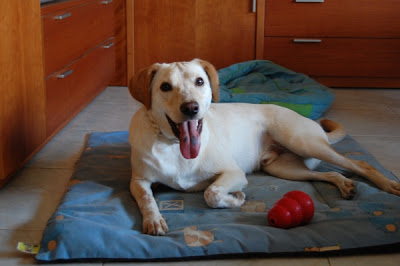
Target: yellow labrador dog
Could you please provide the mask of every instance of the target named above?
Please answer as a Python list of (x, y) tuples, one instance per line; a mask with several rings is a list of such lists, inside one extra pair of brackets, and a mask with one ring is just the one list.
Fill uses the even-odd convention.
[(245, 195), (241, 191), (247, 184), (246, 174), (256, 170), (262, 170), (274, 176), (290, 180), (322, 180), (335, 184), (345, 199), (352, 199), (356, 192), (355, 186), (351, 180), (336, 172), (321, 173), (312, 170), (322, 160), (343, 167), (369, 179), (381, 189), (389, 193), (400, 195), (400, 184), (387, 178), (366, 162), (349, 159), (335, 152), (330, 145), (340, 140), (346, 135), (342, 126), (330, 120), (322, 120), (321, 125), (290, 110), (279, 106), (235, 103), (224, 104), (220, 103), (211, 103), (212, 99), (217, 102), (219, 98), (219, 86), (217, 72), (211, 63), (196, 59), (189, 62), (180, 62), (168, 64), (155, 64), (139, 72), (130, 80), (130, 94), (145, 105), (133, 116), (130, 126), (132, 177), (130, 185), (131, 192), (136, 200), (143, 216), (143, 233), (155, 235), (164, 235), (169, 228), (160, 212), (151, 190), (151, 183), (160, 183), (175, 189), (185, 191), (204, 191), (205, 202), (212, 208), (232, 208), (241, 206), (245, 200)]

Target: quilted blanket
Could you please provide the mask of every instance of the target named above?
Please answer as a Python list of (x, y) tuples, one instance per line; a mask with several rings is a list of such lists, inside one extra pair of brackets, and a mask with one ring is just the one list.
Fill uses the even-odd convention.
[(334, 99), (334, 94), (332, 90), (310, 78), (306, 74), (297, 73), (267, 60), (255, 60), (240, 63), (229, 66), (218, 71), (220, 82), (220, 94), (221, 102), (241, 102), (262, 104), (267, 103), (280, 105), (293, 110), (304, 116), (312, 119), (316, 119), (322, 115), (330, 106)]
[[(364, 179), (331, 165), (324, 163), (319, 166), (320, 171), (339, 171), (354, 179), (359, 193), (354, 200), (344, 200), (335, 186), (322, 182), (305, 182), (287, 181), (260, 173), (255, 173), (248, 176), (249, 184), (244, 190), (247, 196), (245, 204), (239, 208), (231, 209), (212, 209), (207, 206), (201, 193), (183, 193), (164, 187), (155, 188), (154, 193), (157, 203), (169, 226), (169, 232), (164, 236), (153, 236), (141, 234), (142, 218), (138, 207), (129, 190), (130, 172), (130, 147), (128, 141), (128, 132), (91, 133), (79, 160), (67, 191), (55, 212), (49, 220), (42, 239), (40, 251), (35, 258), (40, 261), (88, 260), (161, 260), (217, 257), (227, 257), (256, 254), (266, 256), (278, 254), (312, 254), (329, 251), (334, 252), (391, 244), (400, 244), (400, 198), (383, 192)], [(289, 229), (280, 229), (269, 226), (267, 220), (267, 213), (274, 203), (286, 193), (293, 190), (302, 190), (312, 197), (315, 205), (315, 215), (309, 224)], [(386, 170), (352, 138), (348, 136), (333, 147), (347, 157), (368, 161), (391, 179), (397, 179), (392, 173)]]

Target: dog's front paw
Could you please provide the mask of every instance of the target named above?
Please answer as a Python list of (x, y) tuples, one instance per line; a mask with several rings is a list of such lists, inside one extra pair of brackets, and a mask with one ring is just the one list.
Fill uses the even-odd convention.
[(213, 208), (232, 208), (239, 207), (243, 205), (245, 201), (245, 195), (244, 193), (240, 191), (236, 191), (231, 193), (228, 193), (223, 189), (219, 187), (210, 187), (205, 191), (204, 196), (206, 201), (209, 206)]
[(143, 233), (151, 235), (155, 235), (159, 236), (160, 235), (164, 235), (167, 233), (168, 229), (167, 223), (162, 215), (153, 215), (151, 216), (143, 219)]
[(238, 206), (236, 207), (239, 207), (243, 205), (245, 201), (245, 193), (244, 193), (241, 191), (236, 191), (231, 193), (237, 200), (237, 204)]

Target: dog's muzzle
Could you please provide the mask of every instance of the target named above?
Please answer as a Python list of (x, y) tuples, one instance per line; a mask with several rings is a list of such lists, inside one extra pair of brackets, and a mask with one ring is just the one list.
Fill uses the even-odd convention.
[(180, 150), (183, 157), (187, 159), (193, 159), (197, 157), (199, 153), (201, 144), (200, 138), (201, 130), (202, 132), (203, 119), (195, 120), (189, 120), (178, 124), (173, 121), (167, 114), (166, 117), (168, 121), (175, 136), (179, 139), (180, 145)]

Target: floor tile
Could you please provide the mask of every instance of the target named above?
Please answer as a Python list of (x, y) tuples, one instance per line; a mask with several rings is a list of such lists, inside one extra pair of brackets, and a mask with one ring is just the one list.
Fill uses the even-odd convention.
[(31, 230), (41, 230), (45, 228), (47, 221), (56, 208), (60, 199), (66, 188), (72, 173), (72, 169), (51, 169), (25, 168), (16, 175), (0, 192), (0, 229)]
[(0, 230), (0, 265), (4, 266), (19, 265), (37, 265), (33, 255), (27, 254), (21, 252), (16, 249), (18, 242), (23, 242), (27, 244), (39, 244), (42, 236), (42, 231), (40, 230), (31, 231), (29, 230), (22, 231), (4, 230)]
[(373, 136), (374, 137), (364, 136), (353, 136), (361, 145), (363, 147), (369, 152), (387, 169), (391, 171), (400, 179), (400, 137), (387, 137), (385, 136), (379, 137), (379, 141), (377, 141), (377, 137)]
[(326, 118), (331, 119), (340, 123), (344, 126), (346, 130), (350, 135), (369, 136), (400, 136), (400, 120), (398, 116), (391, 110), (387, 106), (383, 109), (358, 109), (336, 108), (332, 108), (323, 116)]
[(400, 253), (395, 253), (393, 254), (381, 254), (373, 255), (353, 256), (331, 257), (329, 259), (330, 265), (333, 266), (373, 266), (377, 265), (392, 266), (400, 266)]
[(400, 102), (400, 91), (396, 89), (335, 89), (335, 100), (332, 106), (334, 108), (349, 108), (353, 109), (368, 108), (376, 108), (383, 104), (389, 104), (396, 103)]
[[(21, 252), (16, 249), (18, 242), (23, 242), (27, 244), (39, 244), (42, 236), (42, 230), (20, 230), (16, 231), (10, 230), (0, 230), (0, 266), (6, 266), (23, 265), (27, 266), (34, 265), (40, 265), (35, 259), (34, 255)], [(87, 266), (101, 266), (104, 264), (100, 262), (96, 263), (79, 263), (78, 265)], [(62, 265), (60, 264), (47, 264), (46, 262), (45, 266)], [(77, 265), (76, 263), (71, 263), (70, 265)]]
[(27, 163), (26, 167), (41, 168), (50, 168), (69, 169), (73, 169), (76, 162), (79, 157), (81, 150), (85, 140), (86, 132), (82, 132), (84, 133), (79, 134), (79, 141), (71, 142), (73, 141), (58, 140), (54, 140), (49, 143)]
[(76, 129), (91, 131), (113, 131), (128, 130), (131, 118), (136, 111), (138, 110), (139, 106), (134, 104), (130, 105), (124, 104), (120, 104), (116, 105), (111, 103), (98, 102), (89, 106), (78, 115), (68, 126), (69, 128)]
[(118, 104), (131, 104), (137, 102), (131, 95), (127, 87), (116, 87), (110, 86), (112, 87), (109, 87), (100, 94), (95, 100), (97, 102), (102, 102)]
[(400, 117), (400, 102), (399, 100), (399, 104), (390, 104), (389, 107), (397, 116), (398, 114), (399, 119)]
[(262, 259), (258, 258), (250, 259), (238, 259), (204, 260), (191, 261), (175, 262), (156, 262), (134, 263), (111, 263), (113, 264), (105, 263), (104, 265), (110, 266), (131, 265), (140, 266), (138, 265), (149, 266), (230, 266), (234, 265), (247, 266), (259, 266), (270, 265), (293, 266), (293, 265), (300, 266), (329, 266), (329, 262), (327, 258), (304, 258), (299, 257), (295, 258), (268, 258)]

